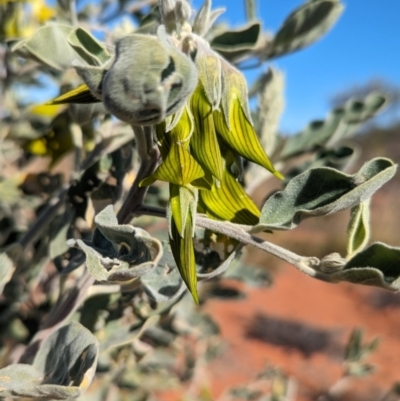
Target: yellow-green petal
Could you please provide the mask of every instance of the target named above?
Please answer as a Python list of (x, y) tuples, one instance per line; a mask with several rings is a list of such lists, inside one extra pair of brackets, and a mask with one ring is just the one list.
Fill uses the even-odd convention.
[(223, 113), (219, 111), (214, 111), (214, 119), (217, 130), (218, 133), (229, 146), (241, 156), (265, 168), (275, 175), (278, 178), (283, 179), (283, 177), (274, 167), (265, 152), (253, 127), (247, 118), (238, 99), (235, 95), (230, 100), (230, 104), (229, 117), (231, 130), (229, 130), (224, 118)]
[(83, 84), (78, 87), (48, 102), (47, 104), (50, 105), (66, 104), (73, 103), (79, 103), (83, 104), (90, 103), (97, 103), (102, 101), (94, 96), (86, 84)]
[(189, 152), (181, 144), (173, 144), (167, 156), (153, 174), (141, 181), (140, 186), (151, 185), (156, 180), (166, 181), (178, 185), (185, 186), (191, 183), (191, 182), (204, 176), (204, 171)]
[(176, 226), (174, 219), (171, 219), (170, 234), (171, 232), (170, 243), (171, 249), (176, 263), (181, 276), (192, 295), (195, 302), (199, 305), (199, 299), (197, 289), (197, 280), (194, 247), (192, 235), (193, 228), (192, 215), (189, 213), (186, 224), (184, 234), (184, 238), (182, 238)]
[(211, 173), (215, 177), (219, 180), (222, 180), (223, 167), (223, 163), (213, 118), (212, 108), (205, 95), (203, 86), (199, 85), (191, 97), (191, 108), (194, 118), (195, 123), (194, 132), (190, 141), (190, 148), (193, 155), (199, 163)]
[[(181, 186), (170, 184), (170, 200), (169, 204), (170, 214), (174, 220), (178, 231), (183, 239), (184, 236), (186, 224), (189, 213), (193, 216), (191, 221), (194, 221), (196, 212), (198, 197), (198, 189), (185, 186)], [(190, 235), (193, 236), (194, 232)]]
[(206, 209), (208, 215), (219, 220), (230, 221), (239, 224), (253, 225), (258, 223), (260, 214), (259, 210), (252, 200), (244, 190), (242, 186), (232, 175), (229, 171), (230, 166), (233, 162), (233, 155), (231, 153), (227, 155), (227, 161), (222, 180), (219, 187), (214, 184), (211, 191), (200, 191), (200, 197), (202, 202)]

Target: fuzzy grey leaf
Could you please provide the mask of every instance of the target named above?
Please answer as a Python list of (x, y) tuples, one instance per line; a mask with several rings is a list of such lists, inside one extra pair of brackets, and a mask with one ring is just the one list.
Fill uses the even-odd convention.
[(68, 37), (68, 42), (74, 49), (89, 65), (100, 66), (107, 62), (111, 57), (105, 45), (93, 37), (90, 33), (85, 30), (81, 28), (77, 28), (72, 31)]
[(353, 98), (348, 100), (344, 106), (332, 110), (325, 120), (317, 120), (313, 121), (300, 133), (288, 139), (282, 151), (280, 156), (285, 159), (304, 152), (311, 151), (318, 147), (325, 145), (331, 147), (344, 138), (348, 138), (355, 133), (362, 123), (373, 117), (383, 109), (387, 103), (387, 97), (383, 94), (379, 92), (372, 92), (363, 99)]
[(163, 243), (164, 250), (163, 255), (155, 269), (152, 270), (149, 274), (145, 275), (141, 278), (141, 282), (145, 287), (150, 296), (154, 298), (158, 302), (164, 302), (172, 299), (180, 295), (185, 287), (173, 257), (170, 247), (168, 243)]
[(334, 278), (340, 281), (348, 281), (354, 283), (375, 286), (394, 291), (400, 290), (400, 248), (393, 247), (383, 243), (378, 242), (371, 245), (348, 260), (341, 271), (334, 274)]
[(376, 158), (364, 164), (357, 174), (351, 175), (345, 174), (331, 168), (315, 168), (298, 175), (289, 182), (284, 191), (277, 192), (269, 198), (263, 206), (259, 224), (255, 229), (269, 229), (286, 230), (295, 228), (303, 219), (315, 216), (329, 215), (338, 211), (351, 208), (372, 196), (375, 191), (392, 178), (396, 171), (396, 167), (391, 160), (383, 158)]
[(90, 273), (96, 280), (114, 283), (119, 282), (128, 282), (134, 279), (150, 272), (157, 264), (162, 255), (162, 245), (158, 240), (152, 237), (144, 230), (128, 225), (119, 225), (113, 210), (113, 206), (109, 206), (96, 216), (95, 221), (99, 231), (93, 238), (93, 243), (86, 243), (81, 240), (68, 240), (69, 246), (76, 246), (85, 252), (87, 260), (87, 266)]
[(266, 54), (266, 58), (271, 58), (300, 49), (311, 44), (316, 41), (330, 29), (335, 23), (341, 14), (344, 8), (339, 0), (318, 0), (311, 2), (307, 2), (301, 6), (289, 15), (277, 33), (268, 49), (268, 53)]
[(57, 70), (63, 71), (71, 66), (74, 61), (84, 62), (80, 56), (71, 46), (68, 41), (68, 37), (74, 29), (72, 26), (63, 25), (61, 24), (52, 23), (39, 29), (29, 38), (21, 41), (12, 47), (12, 51), (23, 57), (32, 59)]
[(214, 50), (223, 55), (228, 60), (232, 61), (255, 49), (257, 43), (261, 32), (261, 25), (258, 21), (254, 21), (241, 28), (233, 30), (228, 30), (214, 37), (210, 45)]
[(0, 252), (0, 295), (2, 294), (4, 287), (10, 280), (16, 268), (16, 263), (18, 259), (22, 252), (22, 246), (16, 243), (16, 244), (12, 245), (6, 249)]
[(370, 201), (368, 200), (361, 203), (353, 208), (351, 213), (351, 217), (348, 228), (347, 233), (348, 237), (347, 242), (347, 253), (349, 257), (360, 251), (365, 247), (370, 237), (369, 211), (370, 207)]
[(73, 322), (62, 327), (55, 332), (44, 342), (35, 359), (33, 365), (19, 364), (14, 364), (0, 370), (0, 397), (27, 397), (65, 400), (78, 397), (91, 383), (95, 373), (99, 349), (97, 341), (89, 331), (77, 322)]

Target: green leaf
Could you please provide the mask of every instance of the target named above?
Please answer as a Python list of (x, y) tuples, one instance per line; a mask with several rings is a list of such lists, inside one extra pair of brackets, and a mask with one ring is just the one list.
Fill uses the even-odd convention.
[(261, 31), (261, 23), (254, 21), (241, 28), (233, 30), (226, 31), (214, 37), (211, 43), (211, 47), (222, 55), (228, 60), (232, 60), (249, 52), (255, 48)]
[(74, 321), (69, 324), (60, 328), (45, 340), (35, 358), (33, 365), (19, 364), (14, 364), (0, 370), (0, 397), (24, 397), (65, 400), (78, 397), (88, 388), (95, 374), (99, 349), (97, 341), (91, 333), (79, 323)]
[(370, 204), (369, 199), (352, 208), (351, 217), (348, 228), (347, 233), (348, 237), (347, 242), (347, 251), (348, 257), (350, 257), (363, 249), (366, 245), (369, 240), (370, 236), (370, 222), (369, 224), (370, 216)]
[(394, 176), (397, 167), (391, 160), (383, 158), (376, 158), (366, 163), (355, 175), (345, 174), (331, 168), (317, 168), (309, 170), (297, 176), (290, 181), (284, 190), (273, 194), (266, 202), (262, 208), (260, 222), (256, 229), (269, 229), (286, 230), (295, 228), (302, 220), (310, 217), (328, 215), (344, 209), (351, 208), (371, 197), (373, 193)]
[(68, 37), (68, 41), (75, 50), (89, 65), (100, 66), (108, 61), (111, 57), (104, 44), (100, 42), (95, 38), (91, 34), (85, 30), (81, 28), (77, 28), (72, 31)]
[(138, 319), (135, 323), (128, 325), (126, 323), (126, 318), (124, 315), (121, 319), (108, 321), (103, 329), (99, 330), (96, 334), (101, 340), (100, 347), (100, 352), (108, 351), (113, 348), (129, 344), (140, 337), (146, 329), (156, 324), (159, 320), (159, 316), (152, 316), (147, 319), (143, 320)]
[(68, 41), (69, 36), (75, 28), (71, 26), (53, 23), (52, 23), (38, 29), (30, 38), (23, 40), (13, 46), (12, 51), (23, 57), (32, 59), (57, 70), (63, 71), (70, 67), (74, 61), (79, 62), (83, 62), (83, 60), (80, 56), (71, 46)]
[(281, 153), (280, 157), (284, 159), (306, 152), (325, 145), (331, 147), (343, 139), (352, 136), (356, 132), (360, 125), (380, 112), (387, 103), (387, 97), (383, 94), (379, 92), (372, 92), (363, 99), (353, 98), (349, 99), (343, 107), (336, 108), (329, 114), (325, 120), (317, 120), (313, 121), (300, 133), (288, 139)]
[(400, 248), (390, 246), (383, 243), (377, 242), (353, 256), (344, 266), (342, 270), (334, 274), (334, 278), (340, 281), (346, 281), (354, 283), (375, 286), (394, 291), (400, 290)]
[(183, 282), (176, 264), (169, 244), (167, 243), (163, 243), (164, 251), (163, 255), (156, 268), (146, 275), (141, 278), (141, 281), (144, 286), (147, 293), (158, 302), (165, 302), (174, 299), (180, 295), (184, 286)]
[(311, 44), (319, 39), (334, 25), (341, 14), (344, 8), (339, 0), (317, 0), (312, 2), (307, 2), (291, 13), (284, 22), (274, 38), (271, 44), (268, 48), (268, 52), (265, 58), (271, 58), (298, 50)]
[(323, 167), (330, 167), (339, 170), (345, 170), (357, 160), (361, 152), (360, 147), (354, 143), (337, 146), (329, 149), (323, 148), (316, 152), (315, 153), (311, 160), (309, 160), (289, 170), (285, 175), (285, 181), (289, 182), (292, 178), (312, 168)]
[(74, 246), (85, 252), (87, 265), (90, 274), (97, 280), (112, 283), (126, 283), (135, 279), (151, 271), (157, 264), (162, 254), (162, 245), (158, 240), (150, 236), (145, 230), (128, 225), (119, 225), (111, 205), (107, 207), (95, 217), (95, 222), (99, 231), (94, 236), (92, 243), (79, 240), (68, 240), (69, 246)]
[(0, 253), (0, 295), (2, 294), (4, 287), (11, 279), (14, 272), (16, 268), (16, 263), (18, 259), (22, 252), (22, 248), (20, 244), (16, 243), (1, 252)]

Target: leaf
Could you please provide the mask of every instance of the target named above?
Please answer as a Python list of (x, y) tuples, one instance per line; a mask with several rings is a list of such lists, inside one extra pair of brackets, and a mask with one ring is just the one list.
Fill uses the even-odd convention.
[(52, 23), (40, 28), (29, 38), (16, 43), (12, 48), (12, 51), (23, 57), (32, 59), (57, 70), (63, 71), (71, 66), (74, 61), (83, 62), (83, 60), (80, 56), (71, 46), (68, 42), (68, 37), (75, 28), (71, 26), (53, 23)]
[(210, 44), (212, 48), (218, 52), (228, 60), (233, 60), (249, 52), (254, 49), (258, 41), (261, 30), (261, 25), (258, 21), (253, 21), (241, 28), (233, 30), (228, 30), (214, 37)]
[(323, 148), (316, 152), (311, 159), (289, 170), (285, 175), (285, 181), (288, 182), (296, 176), (312, 168), (323, 167), (331, 167), (341, 171), (346, 170), (357, 160), (361, 152), (360, 146), (354, 143), (350, 143), (328, 148)]
[(334, 280), (351, 282), (357, 284), (375, 286), (394, 291), (400, 290), (400, 248), (390, 246), (381, 242), (377, 242), (360, 252), (356, 254), (346, 263), (341, 271), (333, 274)]
[(183, 282), (173, 257), (169, 243), (163, 243), (164, 253), (155, 269), (152, 270), (149, 274), (145, 275), (141, 278), (141, 281), (144, 286), (147, 293), (158, 302), (164, 302), (173, 299), (182, 293)]
[(134, 324), (128, 325), (124, 324), (124, 316), (120, 319), (107, 322), (106, 326), (95, 335), (101, 340), (100, 347), (100, 352), (107, 351), (115, 347), (119, 347), (131, 343), (136, 339), (140, 337), (147, 328), (156, 324), (159, 320), (159, 316), (152, 316), (144, 320), (138, 320)]
[(77, 28), (72, 31), (68, 37), (68, 42), (75, 50), (89, 65), (100, 66), (108, 61), (111, 57), (104, 44), (95, 39), (90, 33), (85, 30), (81, 28)]
[(10, 246), (6, 249), (0, 252), (0, 295), (2, 294), (4, 287), (11, 279), (14, 272), (16, 268), (16, 263), (22, 251), (22, 246), (17, 243)]
[(274, 38), (271, 44), (268, 48), (268, 52), (265, 58), (271, 58), (298, 50), (311, 44), (319, 39), (336, 23), (344, 8), (339, 0), (318, 0), (311, 2), (307, 2), (291, 13), (283, 23)]
[(69, 246), (74, 246), (84, 251), (86, 255), (87, 266), (90, 274), (97, 280), (112, 283), (125, 283), (133, 280), (151, 271), (157, 264), (162, 254), (162, 245), (158, 240), (150, 236), (145, 230), (128, 225), (119, 225), (111, 205), (107, 207), (95, 217), (95, 222), (99, 231), (95, 234), (91, 243), (80, 240), (68, 240)]
[(288, 139), (281, 153), (280, 157), (284, 159), (309, 151), (311, 151), (318, 147), (325, 145), (331, 147), (343, 139), (352, 136), (360, 126), (360, 125), (380, 112), (387, 103), (387, 97), (383, 94), (379, 92), (372, 92), (363, 99), (353, 98), (349, 99), (343, 107), (336, 108), (329, 114), (325, 120), (317, 120), (313, 121), (300, 133)]
[(328, 215), (346, 209), (351, 208), (371, 197), (373, 193), (394, 176), (397, 167), (391, 160), (383, 158), (376, 158), (364, 164), (357, 174), (351, 175), (345, 174), (331, 168), (315, 168), (298, 175), (289, 182), (284, 191), (277, 192), (268, 199), (262, 208), (260, 222), (256, 229), (267, 229), (286, 230), (295, 228), (302, 220), (310, 217)]
[(97, 341), (93, 335), (79, 323), (74, 321), (69, 324), (60, 328), (45, 340), (35, 358), (33, 365), (19, 364), (14, 364), (0, 370), (0, 397), (32, 397), (42, 399), (46, 398), (62, 400), (79, 397), (88, 387), (92, 381), (95, 373), (99, 349)]
[(368, 199), (353, 208), (351, 212), (351, 217), (348, 228), (347, 233), (348, 237), (347, 242), (347, 253), (348, 257), (350, 257), (363, 249), (366, 245), (369, 240), (370, 236), (370, 203)]

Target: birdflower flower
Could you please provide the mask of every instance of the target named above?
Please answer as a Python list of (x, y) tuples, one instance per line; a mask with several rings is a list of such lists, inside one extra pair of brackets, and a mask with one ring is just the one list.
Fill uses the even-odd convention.
[(196, 266), (193, 240), (196, 212), (206, 213), (210, 218), (242, 224), (254, 225), (259, 221), (260, 211), (244, 190), (238, 179), (241, 173), (241, 157), (267, 169), (278, 178), (282, 178), (281, 174), (274, 169), (259, 140), (252, 124), (248, 103), (247, 84), (242, 73), (211, 49), (208, 43), (203, 37), (221, 10), (211, 11), (211, 1), (207, 0), (196, 16), (193, 25), (189, 23), (191, 11), (185, 0), (159, 0), (163, 24), (158, 27), (157, 36), (137, 34), (128, 35), (117, 43), (115, 58), (106, 66), (75, 66), (87, 86), (63, 96), (58, 101), (72, 100), (84, 96), (85, 91), (101, 100), (111, 113), (132, 125), (151, 125), (163, 160), (155, 172), (140, 182), (141, 186), (150, 185), (157, 180), (169, 182), (170, 198), (167, 212), (171, 248), (180, 273), (194, 299), (198, 303)]

